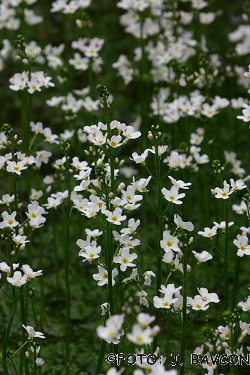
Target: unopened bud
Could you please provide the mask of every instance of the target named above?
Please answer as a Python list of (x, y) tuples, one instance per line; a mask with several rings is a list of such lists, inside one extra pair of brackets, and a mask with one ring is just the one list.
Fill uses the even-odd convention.
[(36, 361), (35, 360), (37, 366), (42, 366), (44, 364), (44, 360), (41, 358), (37, 358)]
[(118, 189), (120, 191), (124, 189), (125, 185), (123, 182), (119, 184)]
[(82, 28), (83, 24), (81, 20), (78, 19), (75, 21), (78, 28)]

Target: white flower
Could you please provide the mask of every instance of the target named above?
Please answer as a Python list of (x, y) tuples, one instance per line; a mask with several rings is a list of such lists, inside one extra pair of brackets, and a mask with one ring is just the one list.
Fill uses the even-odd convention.
[(194, 229), (194, 225), (190, 222), (184, 222), (181, 217), (177, 214), (175, 214), (174, 217), (174, 221), (177, 226), (177, 229), (184, 229), (189, 231), (193, 231)]
[(21, 175), (21, 171), (27, 169), (26, 162), (26, 160), (18, 161), (19, 162), (11, 161), (7, 160), (7, 165), (6, 169), (8, 173), (9, 172), (16, 173), (16, 174)]
[(139, 345), (144, 345), (151, 344), (152, 340), (153, 342), (153, 337), (151, 336), (152, 330), (150, 327), (143, 329), (142, 328), (139, 324), (135, 324), (132, 328), (132, 333), (128, 333), (127, 336), (128, 339), (132, 342)]
[(151, 285), (151, 280), (152, 282), (151, 278), (156, 276), (154, 272), (150, 271), (145, 271), (143, 274), (144, 279), (145, 277), (144, 285), (149, 286)]
[(102, 304), (101, 303), (101, 308), (102, 312), (101, 315), (105, 315), (108, 311), (109, 313), (110, 308), (110, 304), (107, 302)]
[[(0, 265), (0, 271), (4, 272), (8, 275), (6, 276), (9, 276), (11, 272), (11, 269), (9, 265), (5, 262), (1, 262)], [(13, 266), (13, 270), (15, 270), (18, 266), (19, 268), (19, 263), (14, 263)]]
[(211, 254), (206, 251), (202, 251), (201, 253), (197, 253), (196, 251), (192, 251), (192, 252), (198, 261), (197, 264), (199, 264), (207, 261), (213, 258)]
[(10, 203), (14, 201), (14, 193), (11, 197), (9, 194), (5, 194), (2, 196), (2, 200), (0, 200), (0, 204), (4, 204), (8, 206), (9, 206)]
[(140, 137), (141, 136), (141, 132), (137, 131), (135, 131), (133, 126), (127, 126), (123, 131), (123, 133), (122, 133), (125, 138), (130, 139), (135, 139)]
[(189, 189), (189, 187), (191, 184), (191, 182), (186, 183), (181, 180), (175, 180), (172, 176), (168, 176), (174, 186), (178, 186), (176, 187), (184, 189)]
[(179, 188), (176, 186), (172, 186), (170, 190), (167, 190), (165, 187), (161, 189), (161, 191), (163, 194), (165, 199), (172, 203), (177, 204), (179, 205), (183, 203), (183, 202), (179, 200), (185, 196), (185, 193), (183, 193), (179, 194), (178, 192)]
[(134, 267), (135, 265), (132, 261), (137, 258), (137, 254), (134, 253), (130, 254), (129, 253), (129, 248), (123, 248), (118, 255), (113, 258), (114, 263), (120, 263), (120, 268), (122, 272), (126, 271), (127, 267)]
[[(214, 222), (214, 224), (219, 230), (220, 228), (222, 232), (225, 233), (226, 227), (226, 223), (227, 222), (223, 221), (220, 223)], [(235, 223), (233, 222), (229, 222), (228, 225), (229, 228), (231, 226)]]
[(124, 331), (122, 329), (122, 325), (124, 321), (124, 314), (120, 314), (122, 315), (114, 315), (107, 319), (105, 324), (107, 325), (103, 326), (98, 326), (97, 329), (97, 335), (104, 340), (109, 343), (111, 343), (118, 344), (120, 340), (120, 336), (124, 335)]
[(28, 340), (33, 340), (35, 338), (40, 338), (44, 339), (45, 337), (43, 333), (38, 331), (35, 331), (33, 327), (31, 326), (26, 326), (23, 324), (22, 323), (23, 328), (27, 331), (28, 335)]
[(181, 155), (178, 154), (178, 152), (172, 152), (170, 156), (165, 161), (164, 159), (164, 163), (166, 161), (171, 169), (173, 169), (180, 165), (180, 164), (182, 160), (183, 159)]
[(243, 257), (245, 255), (250, 255), (250, 245), (248, 245), (248, 238), (246, 234), (244, 232), (243, 235), (237, 235), (237, 240), (236, 238), (233, 242), (236, 247), (237, 245), (238, 250), (237, 254), (239, 257)]
[(49, 159), (52, 155), (52, 153), (48, 151), (42, 150), (37, 152), (36, 161), (36, 166), (39, 168), (43, 162), (44, 163), (47, 164)]
[(243, 311), (245, 311), (250, 312), (250, 297), (249, 295), (246, 302), (241, 302), (237, 304), (242, 307)]
[(26, 283), (27, 281), (27, 275), (21, 275), (23, 274), (19, 271), (15, 271), (13, 277), (7, 277), (7, 281), (14, 286), (19, 287), (20, 287)]
[(234, 191), (232, 188), (230, 191), (230, 186), (225, 180), (223, 183), (223, 189), (216, 187), (214, 190), (215, 194), (216, 192), (215, 198), (224, 199), (228, 199), (229, 197)]
[(122, 209), (119, 207), (118, 207), (112, 212), (111, 212), (107, 210), (104, 211), (104, 213), (106, 216), (106, 220), (116, 225), (121, 225), (121, 221), (123, 221), (127, 218), (126, 217), (125, 215), (122, 215)]
[(139, 278), (138, 276), (138, 272), (136, 267), (135, 270), (134, 268), (131, 274), (128, 278), (126, 278), (121, 282), (127, 283), (125, 282), (131, 281), (135, 281)]
[(219, 326), (218, 329), (219, 333), (220, 331), (220, 336), (223, 340), (227, 340), (229, 339), (231, 335), (231, 331), (229, 327), (227, 326), (223, 327), (225, 326)]
[(115, 136), (117, 135), (113, 135), (110, 140), (108, 139), (107, 141), (109, 145), (113, 148), (117, 148), (121, 146), (122, 146), (122, 137), (119, 135)]
[(196, 295), (194, 298), (188, 297), (187, 298), (187, 305), (192, 307), (193, 310), (207, 310), (209, 307), (209, 301), (204, 301), (202, 297), (200, 295)]
[(33, 271), (29, 265), (25, 264), (22, 267), (22, 269), (25, 275), (27, 275), (27, 280), (29, 281), (34, 278), (38, 276), (41, 276), (43, 271), (41, 270), (37, 271)]
[(149, 305), (148, 301), (146, 297), (147, 297), (148, 293), (147, 293), (143, 290), (139, 291), (137, 291), (136, 296), (140, 297), (139, 298), (140, 305), (146, 305), (144, 306), (149, 307)]
[(26, 214), (29, 219), (29, 225), (34, 228), (38, 228), (42, 226), (45, 223), (46, 219), (41, 215), (47, 214), (43, 207), (39, 206), (37, 201), (33, 201), (32, 203), (28, 205), (28, 212), (26, 212)]
[(0, 223), (0, 228), (11, 227), (11, 228), (16, 227), (19, 223), (15, 220), (16, 212), (15, 210), (12, 214), (8, 214), (7, 210), (2, 213), (3, 222)]
[(198, 234), (204, 236), (202, 237), (206, 237), (210, 238), (216, 235), (217, 233), (217, 226), (213, 226), (215, 227), (211, 227), (213, 228), (211, 229), (207, 227), (204, 228), (204, 231), (199, 231)]
[(240, 119), (244, 121), (245, 122), (249, 122), (250, 120), (250, 106), (248, 104), (244, 103), (242, 105), (243, 108), (246, 108), (242, 111), (243, 115), (244, 116), (237, 116), (237, 119)]
[(206, 13), (200, 12), (199, 15), (199, 19), (202, 24), (206, 24), (207, 25), (214, 21), (215, 17), (215, 13), (210, 12)]
[(37, 357), (35, 362), (37, 366), (42, 366), (44, 364), (44, 360), (43, 359), (38, 357), (38, 359)]
[(167, 253), (171, 250), (178, 252), (180, 249), (178, 246), (179, 241), (177, 237), (170, 235), (170, 233), (168, 231), (164, 231), (163, 234), (163, 238), (160, 242), (160, 245), (163, 250)]
[(155, 316), (152, 316), (146, 313), (142, 313), (144, 312), (137, 314), (137, 321), (141, 327), (142, 328), (144, 329), (155, 320)]
[(132, 158), (129, 159), (133, 160), (136, 164), (140, 164), (145, 165), (146, 161), (146, 159), (148, 156), (148, 152), (151, 151), (152, 153), (152, 150), (147, 149), (140, 155), (138, 155), (135, 151), (132, 155)]
[[(98, 269), (99, 273), (97, 274), (93, 274), (93, 279), (97, 281), (98, 281), (98, 286), (102, 286), (108, 283), (108, 271), (104, 268), (102, 266), (98, 265)], [(112, 285), (116, 284), (115, 283), (114, 277), (118, 275), (118, 271), (117, 268), (114, 268), (112, 271)]]
[(79, 255), (80, 256), (86, 259), (83, 259), (83, 262), (87, 260), (90, 262), (94, 259), (100, 258), (99, 257), (99, 255), (101, 251), (101, 246), (95, 247), (90, 245), (85, 247), (84, 252), (80, 252)]
[(157, 308), (161, 308), (170, 309), (171, 305), (172, 304), (176, 302), (177, 302), (178, 298), (173, 298), (173, 296), (172, 292), (166, 291), (164, 297), (160, 298), (161, 297), (155, 296), (153, 297), (154, 305)]
[(220, 301), (218, 295), (215, 293), (208, 293), (208, 290), (205, 288), (197, 288), (199, 293), (204, 301), (218, 303)]

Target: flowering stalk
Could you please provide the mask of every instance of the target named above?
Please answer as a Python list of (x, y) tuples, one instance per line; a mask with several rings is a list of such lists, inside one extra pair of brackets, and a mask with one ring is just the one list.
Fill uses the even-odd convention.
[(70, 340), (70, 331), (71, 297), (70, 285), (69, 272), (69, 265), (70, 261), (69, 256), (69, 238), (70, 216), (70, 170), (68, 153), (70, 145), (68, 141), (62, 141), (60, 145), (62, 150), (66, 157), (65, 168), (67, 189), (68, 193), (67, 198), (67, 202), (65, 212), (63, 216), (63, 219), (64, 255), (65, 283), (65, 288), (66, 306), (65, 329), (65, 367), (66, 375), (69, 375), (70, 371), (70, 362), (69, 364), (70, 356), (70, 346), (69, 348)]
[[(21, 94), (22, 99), (21, 112), (21, 120), (22, 138), (24, 141), (24, 149), (27, 154), (27, 152), (29, 147), (30, 129), (30, 117), (32, 97), (32, 94), (28, 93), (27, 90), (24, 89)], [(28, 72), (28, 78), (31, 79), (31, 62), (28, 57), (25, 51), (26, 44), (24, 35), (18, 34), (16, 40), (17, 48), (19, 49), (19, 53), (18, 57), (26, 66), (27, 64)]]
[[(98, 86), (97, 84), (97, 89), (100, 99), (100, 105), (104, 113), (107, 127), (108, 138), (111, 139), (112, 135), (110, 123), (110, 119), (109, 114), (110, 114), (111, 104), (107, 102), (109, 95), (109, 93), (104, 85), (99, 84)], [(111, 185), (111, 192), (114, 193), (115, 191), (115, 176), (114, 178), (115, 164), (114, 151), (112, 147), (111, 146), (109, 150), (110, 164)]]
[[(112, 287), (112, 265), (113, 255), (112, 236), (112, 232), (111, 223), (107, 222), (107, 228), (105, 237), (106, 247), (106, 256), (108, 275), (108, 294), (109, 298), (110, 310), (111, 315), (115, 314), (114, 313), (114, 307)], [(111, 130), (109, 114), (110, 110), (108, 107), (107, 101), (109, 96), (109, 93), (104, 85), (97, 85), (97, 89), (100, 99), (100, 104), (105, 116), (107, 127), (108, 138), (111, 139), (112, 135)], [(112, 147), (109, 148), (110, 168), (110, 177), (111, 181), (110, 192), (112, 195), (115, 191), (115, 175), (114, 177), (115, 170), (115, 166), (114, 151)], [(107, 195), (107, 205), (109, 210), (109, 198)]]
[[(161, 172), (160, 159), (158, 149), (158, 144), (156, 144), (155, 149), (155, 155), (156, 171), (157, 193), (157, 198), (158, 220), (158, 238), (157, 261), (157, 273), (156, 290), (157, 296), (160, 296), (160, 291), (162, 276), (162, 250), (160, 246), (160, 240), (162, 239), (163, 233), (163, 222), (162, 199), (162, 194), (161, 190), (162, 186)], [(156, 314), (156, 322), (157, 326), (159, 324), (160, 310), (161, 309), (157, 309)], [(156, 335), (154, 342), (154, 351), (157, 347), (158, 335), (157, 337)]]

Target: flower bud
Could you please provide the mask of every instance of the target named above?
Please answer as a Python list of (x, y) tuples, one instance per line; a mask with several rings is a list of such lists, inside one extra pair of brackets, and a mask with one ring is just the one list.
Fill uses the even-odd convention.
[(37, 366), (42, 366), (44, 364), (44, 360), (41, 358), (37, 358), (35, 362)]

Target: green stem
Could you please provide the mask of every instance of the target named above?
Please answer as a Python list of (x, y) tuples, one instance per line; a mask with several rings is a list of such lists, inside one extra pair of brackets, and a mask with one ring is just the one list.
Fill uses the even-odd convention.
[(225, 311), (228, 310), (228, 203), (226, 200), (225, 205), (225, 225), (226, 223), (225, 232), (225, 239), (224, 258), (224, 309)]
[[(21, 314), (21, 318), (22, 324), (27, 325), (27, 304), (25, 304), (25, 295), (23, 289), (24, 289), (22, 285), (21, 290), (20, 302)], [(22, 352), (22, 356), (20, 358), (19, 373), (20, 375), (22, 374), (23, 366), (23, 361), (25, 358), (25, 374), (28, 375), (29, 372), (28, 367), (26, 364), (25, 350), (23, 348)], [(26, 330), (22, 329), (22, 336), (23, 342), (24, 342), (26, 338), (25, 331)]]
[(232, 311), (233, 311), (236, 305), (237, 296), (238, 286), (240, 270), (240, 266), (241, 260), (242, 258), (236, 255), (236, 261), (235, 272), (233, 284), (232, 300), (232, 304), (231, 307)]
[(9, 375), (7, 363), (8, 362), (7, 355), (7, 348), (9, 339), (10, 331), (12, 326), (13, 320), (15, 316), (17, 308), (16, 292), (15, 287), (12, 286), (12, 296), (13, 302), (12, 309), (10, 314), (9, 319), (5, 333), (4, 338), (3, 344), (2, 359), (2, 363), (4, 371), (4, 375)]
[(25, 152), (27, 153), (29, 149), (30, 131), (30, 124), (31, 108), (32, 98), (32, 94), (28, 94), (27, 106), (26, 121), (26, 125), (25, 123), (26, 128), (26, 132), (25, 147)]
[(7, 362), (8, 362), (13, 359), (13, 358), (19, 351), (25, 347), (28, 342), (29, 341), (25, 341), (23, 345), (22, 343), (22, 345), (15, 353), (11, 355), (12, 356), (8, 358)]
[[(160, 289), (162, 281), (162, 250), (160, 246), (160, 242), (163, 236), (163, 227), (164, 229), (163, 220), (162, 200), (162, 196), (161, 187), (162, 189), (161, 171), (160, 160), (158, 152), (158, 145), (156, 145), (155, 148), (155, 158), (156, 168), (157, 190), (157, 197), (158, 219), (158, 238), (157, 261), (157, 266), (156, 295), (160, 297)], [(156, 314), (156, 324), (159, 325), (160, 311), (160, 309), (157, 309)], [(157, 335), (154, 340), (153, 347), (154, 351), (157, 347), (157, 343), (158, 343)]]
[[(43, 275), (40, 279), (40, 329), (43, 330), (43, 322), (44, 304), (44, 278)], [(43, 226), (39, 231), (39, 267), (42, 271), (43, 269), (43, 230)], [(37, 320), (36, 317), (35, 310), (34, 312), (34, 317), (35, 321)]]
[[(59, 287), (59, 266), (58, 251), (56, 233), (56, 223), (54, 219), (52, 218), (52, 222), (53, 240), (53, 255), (54, 265), (56, 280), (56, 294), (58, 297)], [(51, 216), (52, 217), (53, 213), (52, 211)]]
[[(112, 147), (110, 147), (109, 151), (110, 165), (111, 183), (111, 192), (114, 193), (115, 191), (115, 178), (114, 174), (115, 168), (115, 164), (114, 151)], [(112, 136), (110, 121), (107, 104), (106, 98), (104, 101), (104, 110), (107, 127), (108, 137), (110, 140)]]
[(109, 223), (107, 223), (107, 259), (108, 279), (108, 294), (109, 298), (110, 310), (111, 315), (114, 315), (115, 311), (114, 310), (113, 289), (112, 282), (112, 265), (113, 257), (112, 240), (111, 231), (112, 233), (111, 224)]
[(184, 248), (183, 253), (183, 298), (182, 319), (182, 331), (181, 350), (181, 354), (180, 361), (181, 359), (180, 375), (184, 375), (185, 371), (185, 359), (186, 343), (186, 339), (187, 319), (187, 248)]
[(64, 258), (65, 280), (65, 284), (66, 310), (65, 333), (65, 365), (66, 375), (69, 375), (70, 371), (70, 345), (69, 347), (70, 341), (70, 330), (71, 298), (70, 284), (69, 265), (70, 261), (69, 254), (69, 233), (70, 211), (70, 182), (69, 163), (69, 159), (66, 153), (66, 170), (67, 174), (66, 179), (68, 194), (67, 202), (66, 213), (63, 220), (64, 246)]
[(97, 365), (95, 373), (95, 375), (99, 375), (101, 373), (103, 360), (104, 359), (104, 355), (106, 346), (106, 341), (102, 340), (101, 347), (99, 354)]

